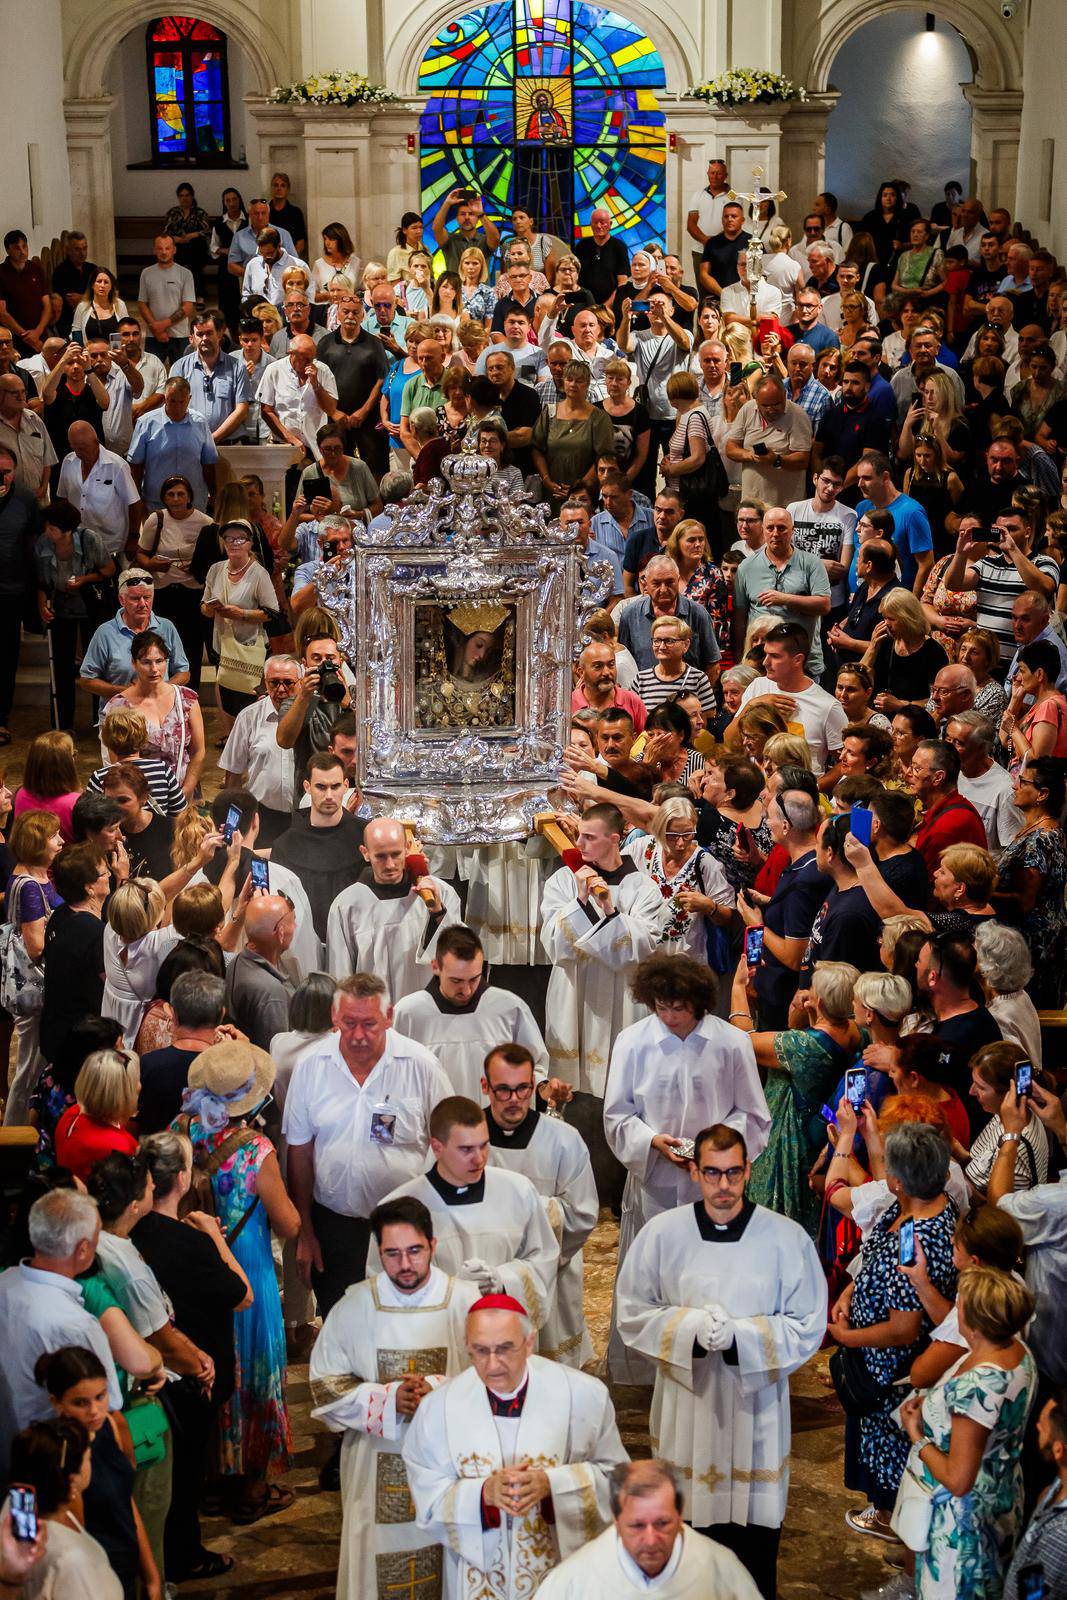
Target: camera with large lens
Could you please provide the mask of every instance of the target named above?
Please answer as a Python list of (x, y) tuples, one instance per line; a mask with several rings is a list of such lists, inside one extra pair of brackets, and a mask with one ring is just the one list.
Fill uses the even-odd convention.
[(319, 679), (318, 693), (322, 699), (329, 703), (338, 704), (343, 702), (346, 691), (339, 664), (330, 657), (320, 663), (317, 668)]

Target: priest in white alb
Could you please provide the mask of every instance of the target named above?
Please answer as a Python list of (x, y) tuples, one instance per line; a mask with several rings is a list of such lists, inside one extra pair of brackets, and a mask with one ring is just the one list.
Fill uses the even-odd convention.
[(367, 864), (358, 881), (342, 891), (330, 906), (327, 928), (328, 969), (337, 979), (357, 971), (371, 972), (383, 979), (394, 1002), (422, 988), (428, 979), (438, 936), (444, 927), (461, 921), (459, 899), (450, 885), (428, 873), (410, 868), (407, 837), (401, 823), (385, 817), (368, 822), (360, 850)]
[[(385, 1199), (414, 1196), (432, 1212), (437, 1247), (435, 1260), (443, 1271), (478, 1283), (483, 1293), (505, 1292), (523, 1300), (535, 1328), (542, 1328), (554, 1303), (560, 1248), (539, 1193), (530, 1180), (519, 1173), (488, 1166), (489, 1136), (484, 1108), (463, 1097), (455, 1096), (442, 1100), (430, 1114), (430, 1144), (435, 1164), (424, 1174), (394, 1189)], [(373, 1244), (367, 1261), (376, 1265)]]
[(467, 1345), (472, 1367), (424, 1398), (402, 1448), (419, 1527), (445, 1545), (445, 1600), (530, 1600), (547, 1573), (561, 1560), (597, 1537), (609, 1520), (608, 1481), (612, 1468), (626, 1459), (608, 1390), (597, 1378), (532, 1354), (535, 1333), (522, 1303), (507, 1295), (491, 1295), (475, 1303), (468, 1318)]
[(526, 1176), (538, 1190), (561, 1249), (554, 1304), (540, 1332), (538, 1348), (542, 1355), (579, 1368), (592, 1358), (593, 1349), (585, 1323), (583, 1246), (597, 1222), (599, 1211), (597, 1190), (588, 1148), (579, 1131), (556, 1116), (546, 1115), (536, 1103), (533, 1057), (523, 1044), (499, 1044), (486, 1055), (482, 1084), (488, 1102), (489, 1164)]
[(441, 929), (430, 966), (433, 975), (426, 987), (408, 995), (395, 1006), (393, 1024), (397, 1031), (433, 1049), (450, 1081), (452, 1092), (479, 1102), (485, 1056), (496, 1043), (513, 1042), (524, 1044), (533, 1055), (540, 1096), (564, 1103), (570, 1096), (569, 1087), (558, 1080), (547, 1081), (548, 1051), (528, 1004), (512, 991), (490, 984), (482, 943), (469, 927), (459, 923)]
[(687, 1521), (739, 1556), (766, 1600), (775, 1600), (778, 1542), (787, 1504), (790, 1445), (789, 1377), (818, 1351), (826, 1330), (827, 1296), (825, 1277), (812, 1241), (799, 1223), (749, 1202), (744, 1192), (751, 1168), (741, 1133), (719, 1123), (702, 1131), (696, 1139), (693, 1168), (700, 1189), (697, 1200), (653, 1217), (637, 1235), (619, 1275), (616, 1300), (618, 1328), (625, 1345), (658, 1364), (649, 1426), (658, 1451), (682, 1471), (687, 1483)]
[[(692, 1184), (687, 1142), (706, 1126), (723, 1122), (740, 1130), (753, 1160), (767, 1144), (771, 1121), (750, 1037), (714, 1014), (718, 994), (716, 977), (707, 965), (686, 955), (658, 952), (639, 964), (630, 983), (635, 1001), (652, 1013), (622, 1031), (614, 1043), (605, 1096), (604, 1124), (608, 1145), (627, 1171), (620, 1226), (618, 1263), (622, 1264), (635, 1236), (648, 1219), (691, 1198)], [(609, 1347), (609, 1367), (615, 1381), (652, 1383), (652, 1368), (623, 1347), (616, 1333)]]
[(546, 883), (542, 901), (542, 942), (553, 966), (546, 999), (547, 1037), (551, 1071), (580, 1092), (602, 1100), (612, 1046), (619, 1032), (644, 1013), (629, 993), (629, 980), (636, 965), (655, 949), (664, 912), (659, 888), (619, 848), (627, 828), (619, 809), (609, 804), (594, 804), (582, 816), (576, 846), (583, 860), (579, 867), (562, 866)]
[(621, 1463), (611, 1473), (610, 1490), (613, 1526), (550, 1571), (538, 1590), (538, 1600), (626, 1600), (633, 1596), (653, 1596), (655, 1600), (759, 1600), (759, 1592), (747, 1571), (732, 1553), (683, 1523), (684, 1497), (678, 1472), (670, 1462), (655, 1459)]
[(406, 1581), (414, 1582), (413, 1594), (441, 1593), (444, 1554), (434, 1539), (417, 1528), (401, 1448), (419, 1406), (432, 1390), (468, 1365), (465, 1336), (467, 1313), (480, 1292), (475, 1284), (448, 1276), (435, 1265), (431, 1214), (418, 1200), (406, 1198), (377, 1207), (369, 1218), (382, 1265), (382, 1272), (352, 1287), (328, 1314), (312, 1350), (310, 1372), (314, 1417), (343, 1438), (340, 1468), (343, 1524), (337, 1581), (337, 1600), (393, 1600)]

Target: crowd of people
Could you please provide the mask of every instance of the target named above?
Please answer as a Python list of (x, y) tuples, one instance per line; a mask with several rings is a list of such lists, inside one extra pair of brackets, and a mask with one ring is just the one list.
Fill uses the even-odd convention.
[[(496, 223), (470, 190), (447, 194), (429, 227), (407, 212), (382, 259), (363, 261), (344, 224), (327, 224), (316, 259), (284, 173), (248, 205), (230, 188), (213, 222), (184, 181), (130, 305), (78, 233), (47, 283), (17, 229), (0, 264), (0, 744), (10, 744), (23, 632), (47, 634), (53, 728), (31, 738), (17, 783), (0, 781), (0, 997), (11, 1060), (3, 1121), (35, 1146), (3, 1229), (0, 1584), (27, 1596), (160, 1599), (176, 1585), (243, 1578), (200, 1519), (246, 1526), (294, 1507), (288, 1368), (309, 1359), (314, 1419), (335, 1438), (319, 1481), (342, 1496), (338, 1597), (719, 1595), (774, 1600), (791, 1456), (789, 1379), (824, 1348), (843, 1413), (847, 1532), (886, 1556), (880, 1600), (1034, 1600), (1067, 1594), (1066, 1127), (1057, 1062), (1042, 1059), (1042, 1012), (1061, 1013), (1067, 987), (1067, 273), (1003, 212), (949, 187), (925, 218), (895, 181), (852, 226), (819, 194), (797, 245), (766, 197), (753, 221), (715, 160), (686, 215), (692, 262), (652, 241), (630, 252), (600, 209), (573, 248), (521, 210)], [(541, 838), (422, 853), (359, 792), (363, 688), (318, 583), (351, 563), (356, 525), (380, 527), (461, 449), (491, 457), (511, 493), (545, 505), (603, 571), (606, 594), (580, 642), (558, 793), (564, 859)], [(471, 726), (501, 725), (474, 673), (494, 647), (484, 607), (453, 607), (448, 692)], [(620, 1231), (608, 1350), (597, 1363), (585, 1318), (583, 1246), (612, 1211)], [(274, 441), (300, 455), (275, 502), (218, 447)], [(654, 1460), (628, 1460), (608, 1382), (645, 1385)]]

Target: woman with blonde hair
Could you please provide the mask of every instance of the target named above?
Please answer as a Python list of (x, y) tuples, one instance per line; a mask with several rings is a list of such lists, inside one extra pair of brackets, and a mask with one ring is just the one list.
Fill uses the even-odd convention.
[(798, 990), (790, 1005), (787, 1029), (773, 1032), (756, 1031), (748, 996), (749, 968), (743, 955), (734, 976), (730, 1021), (748, 1033), (762, 1074), (772, 1124), (767, 1148), (753, 1165), (748, 1197), (799, 1222), (815, 1237), (821, 1207), (808, 1182), (808, 1174), (825, 1141), (825, 1128), (818, 1113), (862, 1040), (853, 1018), (853, 993), (860, 974), (854, 966), (841, 962), (816, 962), (809, 988)]
[(457, 335), (459, 349), (452, 354), (449, 366), (461, 370), (469, 377), (475, 377), (479, 358), (489, 343), (489, 336), (485, 323), (465, 317), (460, 323)]
[(135, 1154), (139, 1144), (127, 1125), (135, 1119), (140, 1091), (140, 1065), (138, 1056), (130, 1049), (96, 1050), (83, 1063), (74, 1085), (75, 1103), (64, 1112), (55, 1129), (55, 1151), (57, 1164), (68, 1169), (84, 1182), (97, 1162), (112, 1153)]
[(32, 810), (48, 810), (58, 817), (60, 832), (65, 843), (73, 840), (71, 813), (81, 791), (77, 771), (74, 743), (69, 731), (49, 730), (34, 737), (28, 749), (21, 783), (15, 794), (13, 812), (15, 817)]
[[(50, 869), (63, 844), (58, 814), (40, 809), (23, 812), (12, 825), (9, 846), (15, 862), (5, 893), (4, 920), (16, 928), (29, 961), (39, 965), (43, 956), (47, 922), (61, 900), (51, 881)], [(4, 1118), (5, 1125), (24, 1125), (29, 1109), (29, 1101), (44, 1062), (39, 1045), (41, 1013), (43, 1002), (43, 969), (39, 969), (39, 982), (25, 987), (19, 996), (20, 1007), (14, 1018), (17, 1046), (15, 1066), (7, 1090)]]
[(278, 308), (269, 302), (264, 301), (256, 304), (251, 308), (251, 318), (260, 323), (264, 347), (268, 348), (274, 335), (282, 331), (285, 323)]
[[(194, 874), (210, 861), (224, 841), (220, 833), (207, 833), (195, 858), (167, 878), (168, 892), (153, 878), (135, 877), (115, 890), (108, 903), (104, 943), (105, 986), (102, 1013), (115, 1019), (122, 1027), (124, 1042), (135, 1044), (144, 1015), (154, 996), (159, 966), (181, 936), (171, 924), (163, 924), (170, 900), (184, 888)], [(185, 814), (177, 820), (182, 825)]]
[(791, 320), (795, 304), (795, 296), (805, 283), (807, 275), (805, 270), (790, 254), (793, 243), (792, 231), (783, 222), (776, 222), (770, 229), (766, 237), (767, 251), (763, 257), (761, 265), (761, 277), (778, 289), (782, 296), (783, 308), (780, 319), (784, 325)]
[(1024, 1284), (992, 1266), (974, 1266), (960, 1273), (957, 1294), (959, 1330), (969, 1347), (934, 1387), (900, 1406), (901, 1425), (912, 1446), (908, 1466), (920, 1476), (933, 1501), (926, 1548), (915, 1557), (915, 1587), (919, 1600), (938, 1600), (999, 1595), (1023, 1521), (1022, 1443), (1039, 1377), (1032, 1356), (1020, 1336), (1034, 1312), (1034, 1298)]
[(973, 708), (996, 726), (1005, 712), (1007, 701), (1006, 693), (995, 674), (1000, 661), (1000, 647), (998, 639), (989, 629), (971, 626), (958, 640), (957, 660), (959, 664), (969, 667), (975, 678), (977, 688)]
[(472, 247), (464, 251), (459, 259), (460, 297), (464, 318), (485, 324), (491, 320), (496, 306), (496, 298), (488, 279), (488, 267), (484, 253), (478, 248)]
[(950, 468), (965, 466), (971, 449), (971, 434), (960, 407), (955, 388), (947, 372), (934, 369), (922, 381), (919, 389), (903, 420), (898, 447), (901, 459), (911, 461), (915, 438), (920, 434), (932, 436), (939, 444), (945, 465)]
[(697, 811), (689, 798), (675, 797), (664, 800), (651, 823), (649, 833), (628, 842), (623, 851), (656, 885), (667, 904), (667, 913), (660, 930), (659, 947), (714, 965), (708, 958), (717, 952), (709, 939), (708, 922), (723, 929), (731, 922), (736, 898), (716, 860), (696, 842)]
[[(995, 1205), (979, 1202), (961, 1216), (954, 1233), (953, 1260), (959, 1274), (978, 1266), (990, 1267), (1024, 1282), (1018, 1270), (1024, 1255), (1023, 1233), (1016, 1219)], [(913, 1364), (910, 1375), (914, 1389), (929, 1389), (939, 1382), (968, 1346), (959, 1326), (959, 1301), (942, 1296), (929, 1280), (921, 1251), (916, 1251), (916, 1265), (901, 1269), (914, 1287), (934, 1325), (929, 1345)]]
[(766, 700), (759, 698), (750, 702), (739, 714), (737, 728), (742, 752), (750, 760), (761, 766), (767, 741), (774, 735), (789, 732), (785, 716)]
[(765, 775), (768, 779), (783, 767), (799, 767), (806, 771), (812, 771), (811, 749), (804, 736), (787, 732), (772, 735), (765, 743), (762, 755), (762, 766)]
[(854, 291), (845, 293), (840, 296), (840, 324), (839, 333), (840, 347), (843, 352), (849, 352), (860, 335), (870, 331), (867, 322), (868, 307), (866, 297), (861, 293)]
[(686, 693), (695, 694), (705, 715), (711, 715), (716, 705), (706, 674), (686, 662), (685, 657), (692, 635), (689, 625), (680, 615), (654, 618), (651, 629), (653, 665), (638, 672), (634, 690), (649, 711)]
[(961, 932), (972, 938), (981, 925), (994, 919), (996, 914), (988, 898), (997, 879), (997, 860), (988, 850), (969, 843), (959, 843), (945, 848), (932, 880), (933, 897), (939, 908), (931, 914), (931, 922), (937, 932)]
[(874, 684), (876, 709), (891, 715), (909, 703), (925, 707), (934, 676), (949, 661), (945, 649), (930, 638), (930, 626), (920, 601), (909, 590), (898, 588), (888, 591), (879, 608), (880, 620), (874, 629), (870, 645), (862, 658), (862, 664), (870, 670)]

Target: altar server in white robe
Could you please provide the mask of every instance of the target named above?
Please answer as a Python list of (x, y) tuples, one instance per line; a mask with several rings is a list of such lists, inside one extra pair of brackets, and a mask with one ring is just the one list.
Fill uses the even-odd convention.
[(417, 1409), (429, 1392), (468, 1365), (465, 1337), (467, 1313), (480, 1292), (476, 1285), (448, 1276), (435, 1265), (431, 1214), (417, 1200), (405, 1198), (376, 1208), (369, 1218), (382, 1262), (382, 1273), (353, 1286), (328, 1314), (311, 1354), (310, 1373), (314, 1417), (343, 1437), (340, 1470), (343, 1521), (337, 1583), (337, 1600), (394, 1600), (404, 1583), (413, 1582), (413, 1593), (440, 1592), (444, 1554), (434, 1539), (417, 1528), (401, 1448)]
[(429, 874), (413, 876), (407, 865), (408, 845), (403, 825), (389, 818), (380, 818), (368, 823), (360, 850), (368, 864), (359, 881), (341, 892), (330, 907), (327, 929), (328, 965), (332, 974), (339, 978), (356, 971), (371, 972), (383, 979), (394, 1002), (424, 987), (440, 930), (461, 920), (458, 896), (446, 882)]
[(658, 888), (619, 848), (627, 826), (616, 806), (598, 803), (583, 813), (576, 845), (584, 863), (576, 870), (564, 865), (547, 881), (542, 902), (542, 943), (553, 965), (546, 1001), (547, 1035), (551, 1070), (582, 1093), (602, 1099), (612, 1046), (619, 1032), (643, 1014), (629, 993), (629, 980), (636, 965), (655, 949), (663, 916), (663, 902)]
[(461, 922), (441, 929), (431, 964), (432, 978), (427, 987), (405, 997), (394, 1007), (394, 1026), (398, 1031), (434, 1050), (449, 1080), (453, 1093), (480, 1102), (485, 1055), (496, 1043), (513, 1042), (525, 1044), (533, 1055), (540, 1096), (563, 1104), (571, 1095), (570, 1087), (559, 1080), (547, 1081), (548, 1051), (529, 1006), (516, 993), (490, 984), (483, 948), (476, 934)]
[(611, 1473), (610, 1492), (614, 1525), (551, 1571), (538, 1590), (538, 1600), (625, 1600), (632, 1596), (654, 1596), (656, 1600), (759, 1600), (759, 1592), (745, 1568), (731, 1552), (684, 1524), (682, 1516), (684, 1502), (680, 1476), (671, 1463), (654, 1459), (620, 1464)]
[[(431, 1210), (437, 1243), (436, 1261), (443, 1271), (478, 1283), (484, 1293), (503, 1292), (522, 1299), (537, 1330), (543, 1326), (554, 1302), (560, 1247), (537, 1189), (524, 1175), (488, 1165), (489, 1137), (485, 1111), (478, 1103), (454, 1095), (437, 1104), (430, 1116), (430, 1143), (435, 1165), (427, 1172), (391, 1191), (386, 1200), (413, 1195)], [(377, 1266), (373, 1242), (368, 1265)]]
[[(613, 1050), (604, 1103), (604, 1124), (608, 1145), (627, 1170), (620, 1227), (618, 1265), (622, 1264), (637, 1232), (652, 1217), (688, 1201), (692, 1195), (691, 1166), (683, 1143), (708, 1126), (722, 1122), (739, 1130), (753, 1159), (766, 1147), (771, 1120), (749, 1036), (714, 1014), (718, 994), (716, 977), (707, 966), (685, 955), (658, 952), (639, 965), (630, 984), (635, 1000), (653, 1013), (620, 1032)], [(616, 1382), (652, 1383), (654, 1369), (623, 1345), (615, 1328), (609, 1347), (609, 1367)]]
[(523, 1044), (503, 1044), (487, 1053), (482, 1083), (488, 1100), (489, 1164), (526, 1176), (539, 1191), (561, 1251), (554, 1304), (539, 1335), (539, 1354), (579, 1368), (593, 1357), (593, 1349), (585, 1323), (583, 1298), (584, 1276), (582, 1248), (596, 1224), (600, 1207), (588, 1149), (578, 1130), (539, 1109), (535, 1097), (534, 1065), (531, 1053)]
[(787, 1503), (790, 1443), (789, 1376), (817, 1352), (826, 1331), (827, 1286), (815, 1248), (801, 1225), (746, 1200), (745, 1189), (751, 1170), (741, 1134), (720, 1123), (703, 1131), (696, 1142), (694, 1167), (701, 1197), (651, 1219), (636, 1237), (618, 1278), (617, 1323), (625, 1344), (658, 1364), (649, 1426), (658, 1451), (681, 1468), (687, 1480), (687, 1517), (691, 1524), (737, 1553), (767, 1600), (775, 1596), (778, 1541)]
[(599, 1534), (609, 1521), (608, 1477), (613, 1467), (626, 1459), (607, 1388), (592, 1376), (532, 1354), (535, 1333), (522, 1304), (511, 1296), (490, 1295), (475, 1303), (468, 1318), (467, 1345), (472, 1367), (427, 1396), (420, 1405), (402, 1448), (418, 1525), (445, 1545), (446, 1600), (527, 1600), (553, 1566)]
[(466, 860), (468, 893), (465, 917), (482, 942), (488, 960), (494, 964), (528, 966), (546, 963), (547, 957), (539, 939), (541, 898), (546, 880), (558, 866), (557, 854), (545, 838), (535, 834), (526, 839), (482, 846), (470, 851)]

